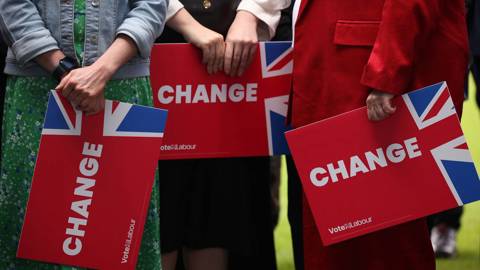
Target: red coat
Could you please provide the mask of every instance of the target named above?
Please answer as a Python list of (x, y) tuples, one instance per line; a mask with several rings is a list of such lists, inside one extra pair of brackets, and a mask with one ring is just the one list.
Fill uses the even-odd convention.
[[(295, 31), (294, 69), (293, 90), (290, 115), (293, 126), (297, 127), (363, 106), (372, 88), (397, 94), (446, 80), (458, 111), (462, 107), (464, 78), (467, 65), (468, 53), (464, 0), (302, 0)], [(435, 269), (435, 264), (424, 220), (409, 223), (326, 248), (322, 246), (311, 215), (307, 207), (304, 212), (305, 269), (338, 270), (418, 270)]]

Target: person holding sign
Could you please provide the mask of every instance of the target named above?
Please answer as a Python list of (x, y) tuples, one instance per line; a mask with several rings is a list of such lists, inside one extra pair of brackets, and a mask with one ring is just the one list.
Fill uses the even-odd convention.
[[(133, 1), (87, 0), (56, 1), (40, 0), (32, 1), (2, 0), (0, 4), (0, 31), (9, 48), (5, 71), (8, 75), (3, 126), (0, 191), (0, 227), (2, 231), (0, 238), (0, 269), (59, 269), (59, 266), (17, 259), (15, 257), (36, 158), (49, 93), (51, 89), (55, 89), (65, 96), (76, 108), (88, 114), (96, 114), (103, 109), (105, 97), (126, 102), (152, 106), (151, 88), (149, 82), (149, 57), (152, 44), (163, 28), (167, 6), (167, 0), (137, 0)], [(137, 269), (160, 269), (157, 194), (158, 189), (154, 188), (140, 253)], [(75, 269), (65, 267), (61, 269)]]
[[(356, 0), (340, 1), (329, 0), (325, 1), (303, 0), (296, 3), (296, 15), (293, 85), (290, 116), (293, 127), (299, 127), (367, 105), (369, 120), (380, 121), (395, 113), (396, 109), (391, 98), (412, 89), (418, 89), (442, 81), (447, 81), (456, 109), (460, 115), (462, 109), (464, 76), (467, 65), (468, 53), (467, 33), (465, 23), (465, 0), (438, 1), (414, 0), (409, 1), (389, 0), (367, 1)], [(435, 262), (425, 220), (421, 219), (327, 247), (322, 244), (310, 210), (305, 202), (303, 214), (305, 269), (349, 270), (353, 269), (378, 270), (417, 270), (435, 269)], [(331, 129), (324, 132), (336, 132)]]
[[(270, 166), (268, 158), (237, 158), (233, 159), (209, 159), (160, 161), (160, 198), (162, 262), (165, 270), (173, 270), (181, 254), (188, 269), (238, 269), (231, 264), (242, 263), (252, 269), (273, 269), (275, 265), (272, 229), (270, 215), (269, 174)], [(280, 19), (281, 10), (289, 5), (289, 0), (237, 0), (233, 1), (219, 0), (170, 0), (167, 27), (158, 42), (189, 42), (202, 49), (202, 60), (210, 74), (221, 72), (233, 77), (242, 75), (252, 60), (257, 48), (257, 40), (269, 40), (274, 34)], [(264, 200), (261, 204), (254, 204), (254, 196), (263, 196)], [(269, 237), (270, 242), (261, 247), (258, 243)]]

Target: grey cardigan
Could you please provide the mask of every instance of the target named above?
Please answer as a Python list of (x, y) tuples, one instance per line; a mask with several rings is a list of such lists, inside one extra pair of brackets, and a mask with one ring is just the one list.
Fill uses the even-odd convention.
[[(12, 75), (25, 76), (48, 76), (49, 74), (33, 61), (35, 57), (54, 49), (60, 49), (68, 56), (75, 58), (73, 26), (74, 20), (74, 0), (0, 0), (0, 32), (9, 47), (6, 63), (5, 73)], [(112, 43), (117, 35), (124, 34), (130, 37), (136, 44), (140, 54), (135, 57), (115, 74), (114, 79), (122, 79), (149, 75), (149, 59), (151, 48), (155, 39), (161, 34), (164, 26), (168, 0), (86, 0), (86, 18), (84, 64), (91, 65), (105, 52)]]

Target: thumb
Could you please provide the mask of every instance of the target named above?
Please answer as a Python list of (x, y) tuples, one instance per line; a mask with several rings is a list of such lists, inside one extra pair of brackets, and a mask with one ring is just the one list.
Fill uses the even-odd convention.
[(386, 113), (391, 114), (395, 113), (397, 108), (393, 105), (392, 98), (385, 98), (382, 105), (383, 109)]

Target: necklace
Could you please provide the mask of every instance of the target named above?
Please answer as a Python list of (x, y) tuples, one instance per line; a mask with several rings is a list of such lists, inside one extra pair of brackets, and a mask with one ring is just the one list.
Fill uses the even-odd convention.
[(210, 8), (212, 4), (212, 0), (202, 0), (203, 7), (204, 9), (208, 9)]

